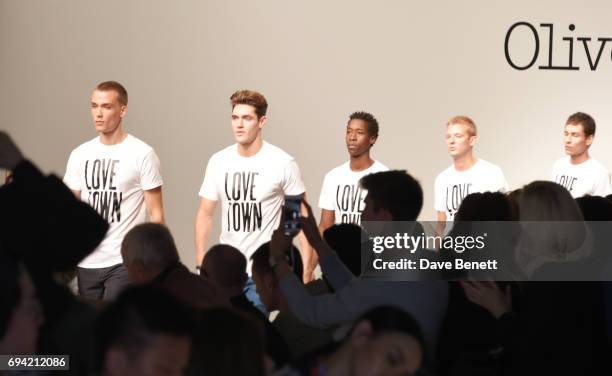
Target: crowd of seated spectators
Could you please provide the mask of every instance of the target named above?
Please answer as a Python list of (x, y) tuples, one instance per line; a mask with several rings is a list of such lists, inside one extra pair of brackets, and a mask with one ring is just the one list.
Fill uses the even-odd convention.
[[(612, 324), (612, 288), (605, 278), (611, 275), (605, 243), (606, 228), (587, 225), (595, 221), (612, 222), (612, 199), (586, 196), (575, 200), (561, 185), (537, 180), (510, 194), (480, 193), (467, 196), (456, 215), (457, 225), (450, 233), (470, 230), (459, 223), (497, 222), (585, 223), (570, 234), (522, 237), (511, 231), (502, 243), (487, 246), (498, 256), (514, 260), (517, 274), (510, 273), (494, 281), (449, 274), (439, 279), (394, 281), (373, 279), (362, 273), (361, 246), (366, 236), (358, 225), (337, 225), (320, 234), (309, 204), (301, 220), (304, 234), (318, 255), (323, 278), (304, 284), (300, 251), (292, 245), (293, 238), (280, 229), (247, 260), (241, 251), (228, 245), (215, 245), (207, 252), (198, 276), (182, 264), (170, 230), (163, 225), (150, 223), (135, 226), (125, 237), (120, 251), (132, 285), (111, 302), (86, 301), (74, 295), (61, 278), (101, 242), (108, 226), (92, 208), (76, 199), (56, 176), (45, 176), (21, 154), (8, 135), (0, 131), (0, 167), (13, 170), (13, 181), (0, 188), (0, 354), (69, 354), (69, 371), (9, 371), (5, 374), (142, 375), (441, 375), (610, 375)], [(361, 182), (368, 191), (363, 221), (416, 221), (422, 207), (423, 193), (419, 182), (403, 170), (369, 174)], [(588, 263), (596, 264), (601, 277), (586, 281), (552, 281), (550, 275), (571, 275), (572, 268)], [(271, 314), (267, 315), (252, 305), (244, 294), (248, 264), (262, 302)]]

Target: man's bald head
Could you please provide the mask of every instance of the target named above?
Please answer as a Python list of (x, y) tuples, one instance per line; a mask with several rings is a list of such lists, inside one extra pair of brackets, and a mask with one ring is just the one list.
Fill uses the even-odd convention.
[(248, 278), (246, 271), (247, 261), (244, 255), (239, 250), (229, 245), (223, 244), (219, 244), (210, 248), (204, 258), (201, 270), (202, 275), (209, 278), (219, 285), (225, 287), (244, 287), (245, 283)]

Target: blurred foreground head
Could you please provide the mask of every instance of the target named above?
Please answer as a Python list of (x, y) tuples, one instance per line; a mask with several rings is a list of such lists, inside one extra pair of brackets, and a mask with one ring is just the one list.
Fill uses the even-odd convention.
[(190, 352), (193, 323), (192, 312), (175, 298), (164, 290), (150, 286), (142, 286), (127, 289), (100, 315), (96, 330), (96, 370), (103, 375), (183, 375), (187, 367)]
[(344, 367), (348, 374), (357, 376), (366, 375), (409, 375), (414, 373), (422, 367), (425, 359), (425, 349), (423, 336), (420, 327), (410, 314), (398, 308), (390, 306), (380, 306), (367, 312), (357, 321), (343, 345), (329, 359), (326, 365), (330, 367)]
[(0, 244), (0, 354), (35, 354), (39, 332), (39, 328), (43, 320), (42, 313), (34, 285), (28, 273), (21, 262), (11, 254), (2, 250)]

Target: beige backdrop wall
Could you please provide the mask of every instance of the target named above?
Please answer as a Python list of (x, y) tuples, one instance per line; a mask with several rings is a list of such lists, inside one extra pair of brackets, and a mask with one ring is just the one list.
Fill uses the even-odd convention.
[[(271, 106), (264, 137), (297, 157), (311, 201), (317, 201), (324, 172), (345, 161), (344, 128), (349, 112), (365, 109), (378, 116), (382, 133), (373, 155), (390, 167), (406, 169), (421, 181), (426, 195), (421, 219), (433, 219), (433, 181), (437, 173), (450, 164), (444, 144), (444, 122), (455, 113), (473, 116), (481, 131), (476, 154), (501, 166), (513, 189), (533, 180), (548, 178), (553, 161), (562, 154), (562, 127), (567, 116), (578, 109), (592, 114), (599, 125), (593, 155), (612, 168), (612, 56), (612, 42), (605, 43), (597, 70), (590, 70), (583, 45), (575, 37), (589, 37), (593, 61), (597, 54), (601, 37), (612, 37), (612, 4), (608, 1), (571, 2), (551, 1), (441, 1), (428, 3), (405, 1), (166, 1), (0, 0), (0, 128), (8, 130), (27, 154), (45, 170), (63, 174), (70, 150), (95, 135), (87, 105), (92, 88), (100, 81), (112, 79), (123, 82), (131, 95), (126, 129), (155, 147), (162, 161), (167, 221), (175, 236), (184, 261), (193, 267), (193, 221), (206, 162), (212, 153), (233, 142), (230, 129), (228, 96), (238, 88), (253, 88), (265, 93)], [(531, 68), (519, 72), (507, 63), (503, 46), (508, 29), (518, 21), (530, 22), (539, 34), (540, 49), (537, 61)], [(509, 42), (510, 55), (517, 65), (527, 65), (535, 49), (534, 35), (527, 26), (516, 27)], [(573, 60), (579, 71), (537, 69), (548, 62), (548, 30), (539, 24), (554, 24), (554, 65), (568, 65), (569, 43), (561, 38), (573, 37)], [(213, 228), (213, 241), (218, 234), (219, 224)]]

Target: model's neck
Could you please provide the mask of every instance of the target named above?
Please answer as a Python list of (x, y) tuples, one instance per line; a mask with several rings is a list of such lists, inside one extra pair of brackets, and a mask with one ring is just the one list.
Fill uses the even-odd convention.
[(240, 156), (245, 157), (250, 157), (258, 153), (260, 149), (261, 149), (263, 145), (263, 141), (261, 137), (262, 136), (257, 136), (257, 137), (252, 143), (248, 144), (238, 144), (238, 152)]
[(100, 142), (105, 145), (115, 145), (121, 143), (127, 136), (127, 134), (122, 128), (120, 124), (112, 133), (100, 133), (99, 138), (100, 136)]
[(580, 164), (587, 161), (590, 157), (588, 151), (588, 150), (583, 153), (579, 155), (572, 155), (570, 158), (570, 163), (573, 164)]
[(350, 169), (353, 171), (361, 171), (365, 170), (369, 168), (373, 165), (374, 161), (370, 156), (368, 152), (364, 154), (359, 156), (354, 157), (350, 156)]
[(454, 166), (457, 171), (465, 171), (471, 168), (476, 162), (477, 161), (473, 154), (471, 152), (459, 157), (457, 157), (454, 161)]

